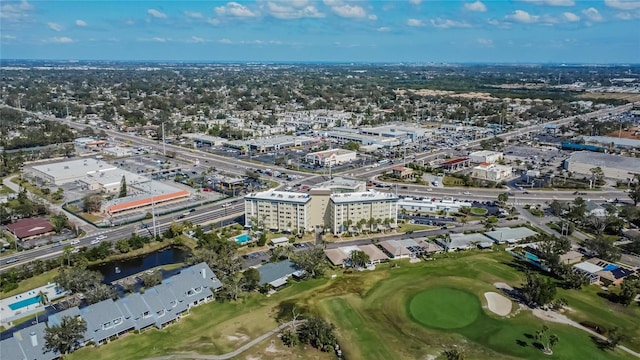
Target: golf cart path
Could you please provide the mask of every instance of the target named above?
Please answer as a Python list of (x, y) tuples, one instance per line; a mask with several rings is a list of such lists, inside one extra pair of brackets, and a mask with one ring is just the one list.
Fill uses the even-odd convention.
[(239, 348), (229, 353), (218, 355), (208, 355), (191, 353), (177, 354), (148, 358), (145, 360), (165, 360), (188, 359), (219, 360), (224, 360), (233, 358), (257, 344), (272, 336), (273, 335), (278, 333), (285, 328), (295, 324), (294, 323), (299, 324), (303, 322), (299, 320), (285, 323), (245, 344)]
[[(566, 316), (557, 312), (550, 310), (544, 310), (539, 308), (531, 309), (533, 315), (543, 320), (568, 325), (577, 328), (603, 340), (608, 340), (606, 337), (584, 326), (577, 322), (570, 319)], [(617, 345), (618, 348), (640, 359), (640, 353), (634, 351), (622, 345)], [(509, 285), (505, 283), (494, 283), (494, 286), (499, 289), (504, 290), (513, 291), (514, 289)]]

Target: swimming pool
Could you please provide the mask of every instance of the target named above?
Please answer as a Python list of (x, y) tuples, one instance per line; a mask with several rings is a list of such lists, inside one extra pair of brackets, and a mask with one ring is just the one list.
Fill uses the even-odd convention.
[(9, 304), (9, 308), (14, 311), (18, 310), (31, 305), (38, 304), (40, 301), (40, 296), (34, 296), (36, 297), (27, 298), (11, 304)]
[(529, 259), (534, 261), (539, 262), (540, 260), (536, 255), (526, 252), (525, 255), (525, 257)]
[(237, 236), (235, 239), (237, 243), (242, 244), (246, 243), (246, 242), (250, 241), (251, 238), (250, 238), (249, 234), (244, 234)]

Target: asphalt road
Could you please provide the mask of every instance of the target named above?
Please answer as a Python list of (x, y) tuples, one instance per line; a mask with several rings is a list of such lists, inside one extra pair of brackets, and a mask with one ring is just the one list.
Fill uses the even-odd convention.
[[(229, 202), (216, 204), (205, 208), (196, 210), (183, 218), (179, 221), (189, 221), (194, 224), (205, 224), (223, 221), (224, 219), (235, 218), (244, 214), (244, 201), (237, 201), (234, 203)], [(70, 241), (66, 241), (61, 244), (48, 245), (17, 253), (6, 256), (0, 257), (0, 273), (8, 269), (38, 259), (42, 260), (54, 258), (60, 256), (63, 252), (64, 245), (70, 245)], [(133, 232), (146, 236), (153, 235), (153, 230), (152, 219), (144, 220), (148, 227), (143, 229), (140, 223), (132, 224), (111, 229), (102, 229), (98, 232), (92, 234), (79, 239), (79, 243), (72, 246), (77, 247), (86, 247), (91, 248), (99, 245), (90, 243), (100, 236), (107, 236), (102, 241), (116, 242), (118, 240), (130, 237)], [(156, 217), (156, 234), (160, 235), (169, 228), (171, 224), (179, 214), (174, 214), (170, 216)], [(8, 259), (18, 259), (8, 264), (7, 263)]]
[[(197, 159), (201, 164), (206, 164), (241, 176), (249, 169), (265, 169), (269, 168), (303, 176), (299, 182), (317, 183), (323, 180), (323, 175), (315, 175), (277, 167), (253, 163), (209, 153), (194, 149), (188, 149), (170, 144), (164, 144), (165, 150), (176, 152), (176, 157), (195, 164)], [(407, 185), (405, 190), (388, 189), (404, 195), (421, 196), (449, 196), (469, 200), (483, 201), (496, 199), (498, 194), (506, 191), (501, 189), (476, 189), (468, 190), (469, 194), (465, 194), (466, 190), (443, 188), (433, 188), (430, 192), (426, 186)], [(0, 258), (0, 272), (35, 259), (48, 259), (61, 255), (63, 245), (47, 246), (21, 252)], [(240, 216), (244, 211), (244, 202), (237, 202), (225, 208), (220, 204), (197, 211), (182, 220), (188, 220), (195, 224), (208, 223), (229, 216)], [(557, 191), (537, 190), (527, 194), (515, 194), (513, 203), (536, 203), (554, 200), (571, 200), (575, 198), (571, 191)], [(131, 225), (108, 230), (82, 238), (77, 246), (96, 246), (90, 242), (98, 235), (106, 235), (105, 241), (115, 242), (120, 239), (129, 237), (133, 231), (149, 233), (148, 229), (136, 229)], [(163, 152), (163, 143), (120, 132), (106, 130), (106, 133), (116, 139), (128, 142), (132, 145), (150, 147), (159, 153)], [(504, 139), (522, 134), (541, 130), (546, 124), (563, 124), (573, 121), (578, 117), (570, 117), (542, 124), (535, 125), (501, 134), (497, 136)], [(631, 109), (632, 103), (611, 109), (605, 109), (582, 115), (579, 117), (596, 117), (610, 114), (616, 114)], [(363, 179), (369, 179), (391, 169), (394, 165), (392, 164), (358, 172), (357, 177)], [(625, 198), (625, 193), (618, 191), (604, 191), (597, 194), (600, 201), (618, 198)], [(156, 230), (160, 235), (171, 223), (172, 217), (164, 217), (158, 220)], [(451, 149), (444, 149), (438, 152), (420, 154), (416, 156), (416, 161), (427, 160), (443, 154)], [(65, 120), (61, 120), (78, 130), (89, 125)], [(481, 140), (474, 140), (462, 146), (467, 147), (478, 145)], [(54, 118), (31, 112), (36, 117), (60, 120)]]

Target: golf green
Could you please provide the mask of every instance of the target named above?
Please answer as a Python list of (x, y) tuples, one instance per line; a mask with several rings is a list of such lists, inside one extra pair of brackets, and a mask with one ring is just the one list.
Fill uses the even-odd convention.
[(443, 287), (434, 287), (416, 294), (411, 300), (409, 304), (409, 311), (412, 317), (418, 322), (429, 327), (443, 329), (455, 329), (462, 328), (471, 324), (475, 321), (480, 314), (481, 310), (481, 304), (476, 296), (467, 292), (455, 289)]

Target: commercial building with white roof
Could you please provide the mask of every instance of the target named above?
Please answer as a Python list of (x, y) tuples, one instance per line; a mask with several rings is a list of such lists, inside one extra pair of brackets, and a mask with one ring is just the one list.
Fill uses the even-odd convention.
[(325, 167), (334, 166), (343, 164), (351, 162), (356, 160), (357, 155), (355, 151), (348, 150), (342, 149), (330, 149), (321, 151), (309, 153), (305, 157), (305, 161), (310, 164)]
[(633, 177), (632, 173), (637, 173), (640, 168), (640, 158), (633, 158), (610, 154), (585, 151), (579, 151), (574, 153), (564, 161), (564, 169), (571, 172), (584, 175), (591, 175), (590, 169), (597, 167), (601, 168), (606, 178), (625, 180)]
[(189, 192), (158, 181), (153, 181), (148, 178), (116, 167), (104, 161), (92, 158), (81, 159), (35, 166), (30, 171), (32, 176), (46, 184), (59, 186), (71, 183), (75, 183), (84, 190), (109, 193), (115, 193), (119, 191), (123, 177), (127, 184), (128, 196), (103, 202), (101, 211), (108, 214), (113, 214), (161, 203), (185, 198), (191, 196)]
[(468, 156), (471, 161), (475, 163), (487, 163), (492, 164), (497, 162), (501, 160), (504, 156), (502, 152), (499, 152), (484, 150), (470, 153)]
[(82, 159), (39, 165), (31, 167), (30, 172), (33, 177), (46, 184), (51, 184), (59, 186), (64, 184), (71, 183), (84, 178), (88, 175), (96, 176), (103, 172), (112, 171), (117, 169), (117, 167), (106, 162), (93, 158)]

